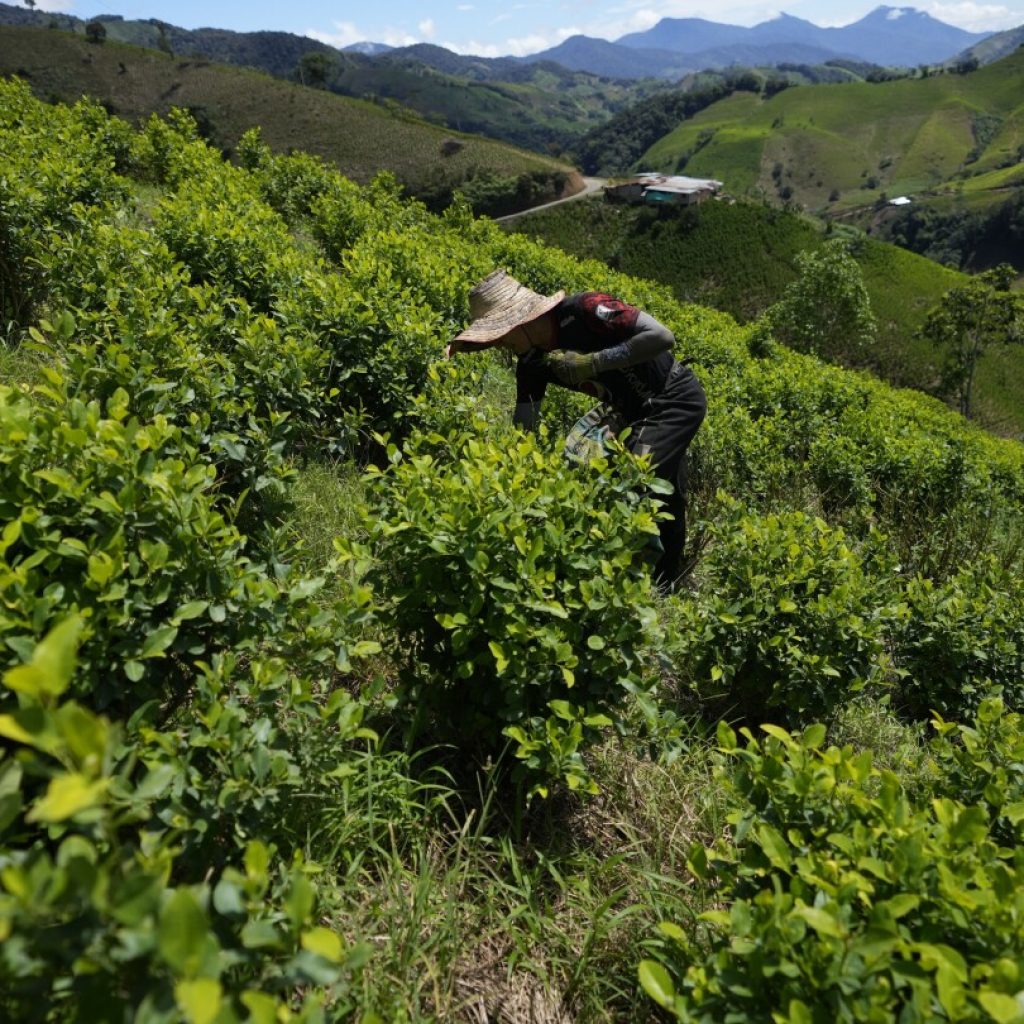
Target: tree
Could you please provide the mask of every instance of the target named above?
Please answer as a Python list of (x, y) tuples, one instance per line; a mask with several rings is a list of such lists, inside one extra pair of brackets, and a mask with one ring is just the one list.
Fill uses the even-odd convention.
[(846, 241), (835, 239), (827, 242), (819, 249), (799, 253), (796, 258), (800, 277), (788, 286), (781, 300), (766, 311), (765, 318), (778, 338), (794, 348), (836, 361), (859, 362), (875, 340), (877, 327), (860, 267), (851, 254)]
[(159, 34), (157, 45), (157, 49), (173, 57), (173, 49), (167, 31), (168, 25), (160, 21), (157, 26)]
[(85, 27), (85, 33), (87, 40), (91, 43), (99, 45), (104, 43), (106, 38), (107, 32), (105, 27), (101, 21), (95, 19), (88, 22)]
[(311, 51), (302, 55), (298, 64), (297, 73), (300, 83), (308, 86), (321, 88), (325, 86), (329, 76), (335, 68), (337, 62), (331, 55), (323, 51)]
[(921, 329), (921, 335), (945, 353), (939, 387), (942, 394), (956, 398), (959, 410), (965, 417), (970, 417), (973, 409), (973, 389), (979, 360), (994, 345), (1024, 342), (1024, 297), (1009, 290), (1016, 272), (1007, 263), (978, 276), (965, 285), (951, 289), (936, 308), (930, 312)]

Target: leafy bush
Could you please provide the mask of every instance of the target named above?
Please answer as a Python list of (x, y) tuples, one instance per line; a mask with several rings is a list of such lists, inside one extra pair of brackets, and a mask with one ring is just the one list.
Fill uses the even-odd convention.
[(194, 661), (242, 644), (275, 644), (303, 664), (329, 657), (347, 666), (346, 645), (369, 608), (369, 595), (357, 591), (351, 603), (322, 609), (314, 599), (321, 582), (285, 573), (273, 577), (246, 556), (247, 540), (216, 506), (213, 467), (200, 461), (187, 439), (160, 417), (147, 426), (127, 416), (128, 395), (116, 391), (103, 411), (98, 402), (45, 401), (0, 386), (0, 517), (6, 524), (0, 540), (0, 629), (7, 665), (27, 657), (37, 640), (55, 623), (74, 611), (86, 622), (77, 684), (96, 706), (134, 707), (148, 696), (169, 699), (187, 686)]
[(161, 415), (188, 434), (200, 452), (217, 466), (220, 492), (234, 500), (247, 493), (249, 504), (279, 496), (288, 475), (283, 455), (312, 442), (329, 410), (322, 391), (329, 356), (308, 337), (284, 330), (276, 321), (211, 285), (189, 285), (187, 272), (164, 246), (141, 231), (94, 221), (75, 240), (53, 245), (41, 261), (54, 278), (64, 268), (51, 300), (66, 309), (42, 343), (61, 346), (72, 377), (92, 396), (107, 401), (119, 388), (129, 395), (129, 412), (147, 421)]
[(253, 184), (238, 172), (232, 174), (225, 168), (218, 178), (208, 178), (183, 183), (175, 195), (162, 200), (154, 216), (155, 234), (189, 270), (193, 283), (210, 283), (220, 293), (242, 298), (261, 311), (269, 311), (274, 298), (288, 289), (289, 278), (287, 254), (291, 244), (287, 228), (280, 216), (258, 200)]
[(1016, 711), (1024, 707), (1024, 585), (1019, 577), (1001, 567), (991, 556), (969, 565), (941, 583), (917, 575), (906, 584), (902, 619), (894, 637), (895, 660), (903, 676), (899, 688), (907, 709), (921, 716), (933, 711), (958, 719), (975, 710), (992, 685), (1001, 686), (1007, 706)]
[[(781, 300), (767, 311), (766, 316), (781, 339), (796, 348), (830, 358), (863, 356), (875, 339), (877, 327), (860, 268), (842, 240), (826, 242), (820, 250), (801, 252), (795, 257), (800, 277), (788, 286)], [(786, 199), (787, 186), (779, 192)]]
[[(192, 732), (158, 733), (148, 728), (122, 742), (116, 727), (76, 703), (62, 700), (74, 673), (74, 644), (82, 622), (72, 617), (60, 625), (36, 648), (29, 663), (6, 672), (4, 682), (19, 698), (0, 715), (0, 735), (14, 747), (0, 759), (0, 1006), (8, 1019), (35, 1019), (40, 1008), (68, 1019), (253, 1020), (320, 1020), (322, 1004), (345, 990), (350, 976), (367, 958), (367, 946), (351, 945), (318, 921), (314, 865), (251, 836), (260, 823), (248, 812), (273, 810), (266, 800), (288, 782), (294, 792), (300, 780), (287, 754), (274, 744), (276, 729), (264, 715), (278, 706), (288, 707), (302, 691), (281, 667), (254, 665), (250, 683), (236, 694), (201, 685)], [(335, 734), (342, 743), (359, 735), (357, 719), (349, 714), (350, 725)], [(225, 835), (219, 827), (229, 815), (239, 831)], [(345, 723), (336, 706), (323, 718)]]
[(799, 511), (775, 515), (748, 514), (740, 503), (721, 498), (724, 517), (712, 526), (699, 592), (680, 599), (674, 635), (668, 640), (672, 658), (698, 694), (748, 719), (799, 722), (828, 715), (864, 685), (880, 680), (888, 611), (886, 595), (892, 584), (886, 578), (893, 568), (885, 553), (881, 538), (873, 534), (860, 551), (850, 546), (843, 531)]
[(556, 454), (545, 454), (532, 436), (511, 438), (500, 448), (464, 435), (422, 437), (402, 455), (393, 450), (393, 465), (377, 477), (378, 502), (368, 523), (379, 564), (374, 574), (404, 648), (406, 668), (399, 702), (414, 731), (430, 728), (435, 734), (486, 756), (499, 754), (507, 738), (514, 740), (522, 774), (543, 794), (550, 782), (565, 779), (571, 787), (593, 788), (580, 754), (605, 726), (613, 724), (630, 692), (646, 686), (639, 656), (652, 618), (643, 550), (657, 531), (653, 510), (643, 491), (651, 479), (630, 456), (571, 472)]
[(721, 841), (711, 850), (694, 846), (689, 864), (699, 879), (715, 886), (715, 898), (727, 905), (700, 915), (707, 943), (697, 944), (674, 924), (663, 924), (657, 959), (642, 963), (639, 976), (646, 991), (679, 1021), (782, 1020), (802, 1022), (863, 1021), (1018, 1020), (1024, 979), (1024, 891), (1020, 856), (994, 841), (983, 807), (946, 796), (915, 805), (892, 773), (872, 767), (870, 751), (856, 754), (851, 747), (822, 749), (825, 727), (815, 724), (798, 737), (772, 726), (761, 742), (744, 729), (744, 744), (722, 723), (718, 742), (733, 765), (729, 777), (737, 808), (731, 815), (732, 843)]
[(123, 203), (127, 197), (126, 183), (114, 173), (116, 143), (96, 128), (107, 119), (101, 109), (87, 103), (44, 113), (23, 81), (0, 81), (0, 166), (4, 167), (0, 177), (0, 313), (5, 323), (12, 320), (26, 326), (33, 308), (45, 294), (46, 280), (33, 259), (50, 234), (74, 235), (89, 207), (109, 208)]
[(938, 734), (930, 745), (930, 751), (935, 767), (932, 789), (934, 794), (985, 807), (990, 818), (993, 839), (1008, 847), (1024, 845), (1024, 720), (1019, 713), (1008, 711), (1002, 698), (988, 697), (981, 701), (973, 719), (965, 723), (951, 723), (938, 718), (933, 722)]
[(315, 202), (337, 183), (337, 174), (317, 157), (301, 152), (284, 155), (273, 154), (262, 141), (259, 126), (244, 132), (235, 150), (241, 166), (250, 172), (264, 202), (291, 223), (301, 218), (309, 217)]

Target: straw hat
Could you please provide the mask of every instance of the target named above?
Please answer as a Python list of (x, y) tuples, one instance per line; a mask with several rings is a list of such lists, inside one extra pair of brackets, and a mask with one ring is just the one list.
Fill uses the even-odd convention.
[(496, 270), (471, 289), (469, 299), (472, 321), (468, 327), (453, 339), (452, 348), (470, 347), (481, 348), (490, 346), (521, 324), (528, 323), (554, 308), (566, 295), (561, 289), (549, 298), (529, 289), (503, 270)]

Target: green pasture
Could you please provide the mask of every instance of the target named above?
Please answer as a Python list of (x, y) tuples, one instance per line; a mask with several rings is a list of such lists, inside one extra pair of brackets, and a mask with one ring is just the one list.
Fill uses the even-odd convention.
[[(1016, 180), (1013, 168), (1001, 166), (1010, 161), (1017, 166), (1024, 115), (1020, 84), (1024, 77), (1024, 57), (1018, 53), (967, 75), (950, 74), (880, 83), (855, 82), (790, 88), (765, 100), (750, 94), (735, 94), (705, 109), (651, 147), (636, 166), (673, 173), (683, 153), (692, 153), (687, 172), (720, 179), (738, 195), (755, 184), (774, 195), (782, 184), (792, 188), (792, 200), (810, 209), (821, 209), (833, 201), (837, 209), (851, 208), (886, 192), (889, 196), (940, 188), (963, 176), (970, 182), (972, 170), (998, 174), (990, 183), (975, 181), (973, 189), (1004, 187), (1001, 182)], [(782, 163), (782, 179), (772, 179), (774, 165)], [(697, 153), (693, 152), (702, 133), (706, 141)]]

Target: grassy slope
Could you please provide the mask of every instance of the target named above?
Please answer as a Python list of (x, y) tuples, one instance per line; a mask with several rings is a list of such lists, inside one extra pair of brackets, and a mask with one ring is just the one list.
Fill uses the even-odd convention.
[[(553, 73), (552, 69), (537, 65), (515, 81), (476, 80), (461, 73), (459, 58), (452, 59), (453, 68), (437, 68), (412, 56), (378, 61), (356, 54), (342, 53), (308, 38), (275, 32), (241, 33), (210, 29), (190, 31), (168, 25), (163, 39), (158, 26), (150, 21), (104, 20), (108, 40), (150, 48), (169, 47), (181, 58), (194, 59), (201, 56), (220, 63), (264, 70), (275, 76), (292, 79), (304, 53), (323, 53), (335, 64), (327, 85), (334, 93), (360, 98), (370, 95), (389, 98), (435, 122), (447, 124), (455, 130), (478, 133), (545, 153), (558, 151), (562, 145), (607, 120), (611, 114), (653, 90), (667, 87), (667, 83), (651, 80), (639, 82), (613, 80), (582, 72)], [(0, 22), (45, 27), (53, 15), (12, 9), (0, 3)], [(85, 21), (58, 16), (59, 26), (83, 35)]]
[(411, 67), (385, 63), (365, 63), (348, 65), (331, 78), (330, 87), (353, 97), (369, 94), (392, 98), (426, 117), (446, 123), (456, 130), (477, 132), (544, 151), (549, 145), (558, 148), (608, 120), (613, 111), (643, 95), (644, 87), (613, 81), (603, 81), (580, 74), (568, 79), (538, 68), (530, 82), (475, 82), (419, 65)]
[[(794, 88), (763, 101), (751, 95), (736, 96), (711, 106), (655, 144), (639, 162), (645, 167), (674, 171), (682, 154), (689, 152), (688, 174), (720, 178), (729, 190), (739, 194), (756, 187), (772, 195), (778, 190), (771, 171), (778, 162), (783, 168), (780, 184), (791, 186), (796, 201), (809, 208), (829, 208), (836, 212), (870, 203), (883, 191), (891, 195), (941, 189), (963, 170), (969, 174), (991, 172), (1007, 161), (1016, 161), (1024, 135), (1024, 51), (965, 76), (950, 75), (873, 84), (857, 83)], [(967, 162), (982, 115), (998, 119), (997, 130), (974, 164)], [(700, 132), (715, 132), (710, 141), (695, 153)], [(872, 176), (877, 179), (877, 191), (861, 188)], [(840, 192), (839, 200), (830, 204), (829, 195), (834, 189)], [(973, 187), (969, 177), (964, 187)]]
[(571, 169), (556, 161), (475, 136), (462, 136), (463, 149), (450, 157), (441, 156), (441, 143), (453, 133), (410, 116), (395, 114), (369, 102), (354, 100), (284, 82), (261, 73), (168, 56), (160, 52), (109, 42), (99, 47), (64, 32), (41, 29), (0, 27), (0, 75), (21, 74), (40, 98), (72, 101), (87, 93), (131, 121), (174, 107), (202, 107), (212, 124), (212, 142), (229, 150), (249, 127), (260, 125), (266, 142), (278, 152), (298, 147), (333, 162), (346, 177), (365, 182), (382, 169), (393, 171), (412, 190), (437, 178), (459, 181), (473, 168), (489, 168), (502, 175)]
[[(525, 216), (516, 222), (516, 229), (576, 255), (608, 261), (627, 274), (663, 281), (682, 299), (719, 308), (745, 321), (753, 318), (780, 297), (786, 285), (796, 277), (795, 256), (801, 251), (821, 245), (826, 237), (820, 225), (811, 219), (756, 203), (716, 203), (703, 206), (695, 218), (687, 213), (668, 216), (641, 208), (613, 205), (597, 200)], [(914, 337), (926, 314), (948, 290), (965, 280), (965, 275), (897, 247), (864, 238), (856, 250), (880, 330), (874, 365), (881, 376), (901, 386), (927, 388), (935, 378), (935, 357), (930, 345)], [(992, 352), (979, 369), (979, 417), (996, 431), (1017, 434), (1024, 431), (1024, 359), (1019, 351)]]

